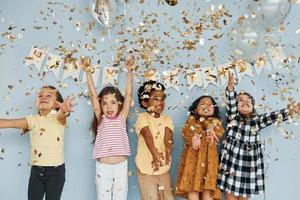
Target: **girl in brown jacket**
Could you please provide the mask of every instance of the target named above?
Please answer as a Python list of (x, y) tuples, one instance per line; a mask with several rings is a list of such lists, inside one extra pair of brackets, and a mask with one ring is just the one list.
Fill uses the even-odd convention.
[(217, 145), (219, 138), (223, 135), (224, 131), (221, 121), (218, 118), (218, 108), (214, 99), (210, 96), (201, 96), (193, 102), (189, 109), (190, 114), (182, 130), (182, 134), (185, 144), (181, 157), (179, 165), (176, 187), (176, 194), (189, 199), (190, 200), (196, 200), (203, 199), (201, 200), (221, 199), (221, 192), (216, 188), (216, 184), (219, 162), (218, 158)]

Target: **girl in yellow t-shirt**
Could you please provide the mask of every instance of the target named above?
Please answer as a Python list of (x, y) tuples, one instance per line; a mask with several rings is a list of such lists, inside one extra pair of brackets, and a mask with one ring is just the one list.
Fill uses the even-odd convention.
[(64, 131), (66, 123), (66, 118), (72, 110), (74, 97), (69, 97), (64, 101), (59, 91), (54, 86), (43, 86), (38, 93), (36, 106), (39, 111), (37, 115), (33, 115), (18, 119), (0, 119), (0, 128), (17, 128), (25, 130), (29, 130), (31, 147), (31, 172), (28, 187), (28, 200), (43, 200), (44, 196), (48, 199), (55, 200), (59, 200), (62, 192), (65, 180), (64, 151)]

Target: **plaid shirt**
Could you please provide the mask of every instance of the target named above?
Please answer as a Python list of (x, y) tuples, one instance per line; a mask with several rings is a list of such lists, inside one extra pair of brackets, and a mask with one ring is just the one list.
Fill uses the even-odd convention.
[(225, 93), (227, 98), (227, 112), (226, 114), (228, 123), (227, 128), (227, 135), (236, 139), (240, 140), (240, 142), (247, 142), (251, 143), (259, 141), (259, 136), (258, 131), (266, 127), (275, 123), (280, 123), (289, 119), (289, 113), (287, 108), (282, 109), (278, 111), (275, 111), (261, 115), (255, 115), (250, 119), (245, 119), (238, 113), (237, 104), (237, 93), (234, 91), (228, 91), (227, 89)]
[(278, 111), (275, 111), (261, 115), (255, 115), (249, 119), (245, 119), (239, 114), (237, 106), (237, 95), (235, 91), (230, 91), (226, 90), (227, 104), (227, 113), (226, 113), (228, 122), (227, 129), (227, 133), (226, 137), (223, 141), (221, 151), (220, 170), (218, 176), (217, 184), (219, 188), (236, 196), (245, 197), (250, 197), (255, 194), (264, 193), (264, 172), (263, 151), (262, 144), (259, 137), (259, 130), (260, 130), (272, 124), (281, 122), (289, 119), (289, 114), (288, 109), (282, 109)]

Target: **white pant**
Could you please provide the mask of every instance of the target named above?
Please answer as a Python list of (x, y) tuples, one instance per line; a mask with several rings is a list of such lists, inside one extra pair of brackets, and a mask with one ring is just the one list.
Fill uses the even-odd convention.
[(97, 200), (127, 200), (128, 186), (128, 163), (127, 158), (125, 161), (115, 164), (110, 164), (100, 163), (96, 160), (96, 177), (95, 177), (97, 196)]

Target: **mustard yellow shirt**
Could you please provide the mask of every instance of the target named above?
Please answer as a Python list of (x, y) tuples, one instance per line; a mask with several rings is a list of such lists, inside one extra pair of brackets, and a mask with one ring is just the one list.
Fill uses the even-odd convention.
[(173, 123), (171, 119), (168, 115), (162, 114), (158, 119), (145, 112), (138, 114), (137, 120), (135, 126), (138, 137), (138, 143), (137, 152), (135, 160), (137, 168), (139, 169), (142, 174), (153, 175), (157, 175), (165, 173), (169, 171), (171, 165), (165, 165), (165, 160), (163, 160), (164, 166), (160, 167), (158, 171), (154, 171), (151, 163), (153, 159), (151, 154), (141, 133), (142, 128), (149, 126), (150, 131), (153, 137), (154, 144), (157, 149), (159, 153), (165, 154), (165, 147), (164, 143), (165, 129), (167, 127), (173, 131), (174, 127)]
[(57, 117), (57, 111), (51, 111), (47, 116), (33, 115), (27, 116), (26, 119), (28, 124), (30, 137), (31, 149), (31, 165), (44, 166), (55, 166), (60, 165), (64, 163), (64, 130), (65, 126), (58, 122)]

